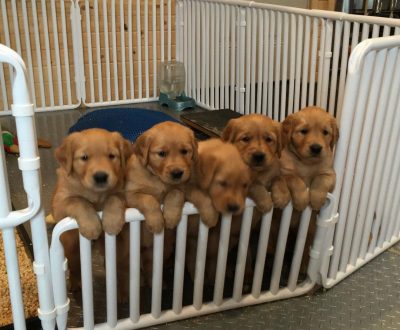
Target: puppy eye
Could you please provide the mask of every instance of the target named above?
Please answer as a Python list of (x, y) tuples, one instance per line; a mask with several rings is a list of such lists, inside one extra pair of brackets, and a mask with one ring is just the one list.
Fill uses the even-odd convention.
[(268, 137), (265, 138), (265, 140), (268, 144), (269, 143), (273, 142), (273, 139), (272, 138), (268, 136)]
[(301, 132), (301, 134), (306, 135), (308, 133), (308, 129), (303, 129), (299, 132)]
[(221, 187), (227, 187), (227, 182), (225, 181), (220, 181), (219, 183)]
[(162, 158), (165, 158), (167, 154), (165, 151), (160, 151), (159, 153), (158, 151), (158, 156)]
[(86, 155), (84, 155), (79, 158), (83, 161), (87, 161), (89, 157)]
[(187, 149), (183, 149), (179, 152), (183, 155), (184, 155), (188, 154), (188, 150)]
[(329, 133), (329, 131), (325, 129), (323, 131), (323, 135), (328, 135)]
[(109, 159), (111, 159), (111, 160), (116, 158), (117, 157), (113, 154), (109, 154)]
[(249, 142), (250, 141), (250, 137), (246, 136), (245, 136), (241, 138), (241, 141), (245, 142)]

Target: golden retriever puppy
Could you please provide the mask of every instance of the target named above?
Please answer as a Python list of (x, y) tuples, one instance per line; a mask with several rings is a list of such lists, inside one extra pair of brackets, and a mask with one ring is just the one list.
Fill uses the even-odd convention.
[[(127, 165), (125, 190), (127, 205), (138, 209), (145, 216), (145, 225), (141, 226), (142, 269), (146, 286), (151, 286), (153, 243), (153, 233), (159, 233), (166, 227), (164, 234), (164, 259), (167, 260), (173, 253), (175, 234), (171, 229), (175, 228), (180, 221), (185, 200), (185, 186), (191, 176), (192, 166), (197, 157), (197, 144), (192, 130), (178, 123), (172, 122), (162, 122), (143, 133), (136, 141), (134, 149), (135, 153), (130, 158)], [(160, 209), (163, 203), (163, 210)]]
[[(220, 228), (218, 224), (219, 213), (225, 214), (230, 213), (237, 215), (242, 213), (243, 211), (250, 181), (250, 171), (248, 167), (244, 162), (239, 152), (235, 146), (217, 139), (211, 139), (199, 143), (199, 153), (198, 160), (195, 165), (195, 172), (187, 191), (187, 197), (197, 208), (202, 220), (210, 229), (208, 239), (206, 278), (209, 283), (213, 281), (216, 269), (219, 237)], [(197, 233), (199, 221), (199, 217), (191, 216), (188, 222), (188, 235), (186, 264), (190, 275), (194, 280), (195, 265), (197, 245)], [(236, 232), (240, 228), (240, 224), (236, 224), (232, 220), (231, 231)], [(233, 241), (229, 241), (231, 246)]]
[[(229, 121), (222, 134), (222, 139), (232, 143), (237, 147), (245, 163), (250, 167), (252, 182), (249, 188), (249, 197), (256, 203), (257, 207), (262, 213), (269, 212), (273, 206), (280, 208), (284, 208), (290, 200), (290, 194), (285, 182), (280, 174), (280, 169), (279, 158), (281, 154), (282, 147), (281, 130), (281, 124), (265, 116), (258, 114), (250, 114)], [(269, 192), (267, 191), (271, 191), (272, 199)]]
[(315, 210), (319, 210), (324, 204), (328, 193), (334, 189), (336, 177), (333, 167), (333, 149), (339, 136), (338, 126), (335, 118), (321, 108), (315, 107), (308, 107), (288, 116), (284, 121), (282, 125), (287, 142), (280, 159), (281, 171), (287, 182), (291, 195), (294, 208), (301, 211), (310, 203), (311, 207)]
[[(123, 138), (119, 133), (95, 128), (73, 133), (66, 137), (60, 147), (56, 148), (55, 155), (60, 167), (57, 171), (57, 182), (52, 201), (52, 214), (55, 221), (59, 221), (66, 217), (71, 217), (77, 220), (80, 234), (89, 239), (97, 239), (102, 232), (102, 227), (106, 233), (114, 235), (119, 233), (125, 222), (125, 201), (123, 192), (125, 164), (132, 151), (131, 143)], [(66, 256), (69, 261), (71, 289), (78, 289), (80, 280), (79, 243), (78, 231), (74, 230), (63, 233), (61, 237)], [(103, 210), (103, 221), (101, 222), (97, 212)]]

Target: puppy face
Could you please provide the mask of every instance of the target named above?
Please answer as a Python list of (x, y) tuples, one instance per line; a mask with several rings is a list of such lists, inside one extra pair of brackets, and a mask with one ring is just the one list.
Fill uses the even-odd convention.
[(135, 151), (141, 162), (149, 171), (160, 178), (165, 184), (179, 184), (185, 182), (189, 179), (192, 163), (197, 158), (197, 144), (192, 131), (188, 128), (180, 124), (172, 122), (164, 122), (154, 126), (145, 132), (136, 140)]
[(339, 134), (336, 119), (322, 109), (315, 107), (310, 107), (302, 110), (287, 117), (282, 124), (285, 137), (287, 139), (288, 147), (293, 153), (303, 161), (313, 163), (317, 163), (332, 155), (333, 148), (337, 141)]
[(222, 137), (223, 140), (233, 143), (238, 149), (245, 163), (253, 170), (258, 171), (262, 171), (267, 169), (273, 161), (280, 157), (282, 147), (281, 136), (281, 125), (277, 122), (265, 116), (257, 114), (253, 114), (240, 117), (240, 118), (230, 120), (223, 132)]
[(237, 214), (243, 211), (250, 181), (250, 171), (248, 167), (242, 159), (236, 147), (229, 143), (225, 143), (216, 139), (210, 140), (199, 143), (199, 160), (197, 164), (198, 172), (197, 177), (200, 187), (208, 192), (217, 211), (221, 213), (230, 213)]
[(114, 188), (123, 177), (125, 162), (132, 152), (132, 147), (130, 142), (126, 140), (117, 132), (111, 132), (101, 129), (94, 128), (71, 134), (65, 138), (61, 146), (55, 150), (55, 154), (58, 161), (68, 174), (77, 178), (85, 188), (93, 191), (102, 192), (107, 191)]

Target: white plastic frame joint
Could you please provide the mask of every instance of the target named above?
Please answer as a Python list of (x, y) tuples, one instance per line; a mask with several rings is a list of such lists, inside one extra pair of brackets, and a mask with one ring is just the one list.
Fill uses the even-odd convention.
[(18, 158), (18, 166), (21, 171), (25, 171), (38, 170), (40, 167), (40, 157), (37, 157), (33, 158)]
[(63, 305), (60, 305), (56, 307), (56, 311), (57, 315), (62, 315), (66, 313), (70, 310), (70, 300), (71, 299), (67, 298), (67, 302)]
[(57, 314), (57, 310), (55, 309), (52, 310), (52, 311), (45, 313), (40, 310), (40, 308), (38, 308), (38, 315), (40, 320), (44, 321), (53, 320), (55, 319)]
[(338, 221), (339, 217), (339, 214), (337, 213), (334, 215), (329, 219), (323, 220), (325, 219), (318, 219), (317, 221), (317, 225), (323, 227), (331, 227), (335, 225)]
[(45, 268), (44, 264), (39, 264), (35, 262), (33, 262), (33, 270), (36, 275), (43, 275), (45, 272)]
[(21, 105), (17, 104), (12, 104), (11, 107), (12, 111), (12, 115), (16, 117), (32, 117), (34, 114), (34, 104), (25, 104)]

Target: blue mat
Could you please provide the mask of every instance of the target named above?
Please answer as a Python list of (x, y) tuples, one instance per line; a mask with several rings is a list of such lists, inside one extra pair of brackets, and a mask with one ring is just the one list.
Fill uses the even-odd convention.
[(84, 115), (69, 129), (69, 133), (76, 132), (91, 128), (102, 128), (111, 131), (118, 131), (127, 139), (134, 142), (138, 136), (151, 127), (161, 122), (170, 121), (179, 122), (178, 120), (164, 113), (157, 111), (147, 109), (131, 108), (111, 108), (113, 109), (96, 110)]

